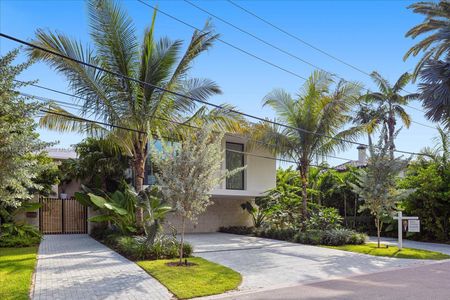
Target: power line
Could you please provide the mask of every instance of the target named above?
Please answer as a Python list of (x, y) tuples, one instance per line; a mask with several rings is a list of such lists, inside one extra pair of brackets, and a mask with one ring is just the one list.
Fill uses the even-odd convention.
[[(78, 104), (61, 101), (35, 95), (28, 94), (26, 93), (20, 92), (21, 95), (31, 98), (35, 98), (40, 101), (47, 103), (53, 102), (62, 104), (61, 106), (79, 110), (83, 109), (83, 106)], [(159, 117), (155, 117), (155, 118), (182, 126), (185, 126), (196, 129), (201, 129), (200, 127), (189, 124), (176, 121), (164, 118)], [(126, 130), (131, 130), (133, 129), (121, 126), (119, 127), (114, 125), (110, 123), (98, 122), (93, 120), (77, 117), (78, 120), (82, 121), (91, 122), (95, 122), (106, 126), (110, 126)], [(247, 137), (248, 136), (242, 136), (246, 139), (248, 139), (266, 146), (270, 146), (272, 147), (275, 145), (271, 144), (265, 143), (261, 141)], [(353, 160), (336, 156), (327, 155), (325, 156), (329, 157), (342, 160), (349, 162)], [(60, 91), (54, 89), (50, 89), (54, 92), (63, 94), (67, 95), (71, 95), (71, 94)], [(65, 116), (72, 119), (72, 115), (67, 115), (60, 113), (54, 113), (61, 116)], [(295, 163), (297, 164), (298, 162), (282, 159), (282, 161), (286, 162)], [(145, 132), (135, 130), (140, 133), (145, 133)], [(50, 110), (46, 112), (53, 114)], [(44, 87), (40, 87), (44, 89), (49, 89)], [(15, 81), (21, 82), (23, 81), (16, 80)], [(77, 97), (83, 99), (83, 98), (76, 96)], [(219, 133), (218, 131), (214, 133)], [(258, 157), (263, 157), (262, 155)]]
[[(312, 44), (289, 32), (269, 21), (261, 17), (255, 13), (243, 7), (232, 0), (225, 0), (234, 6), (245, 12), (250, 15), (258, 19), (264, 23), (272, 27), (288, 36), (309, 47), (349, 67), (367, 76), (371, 77), (371, 74), (354, 65), (347, 62)], [(424, 111), (414, 107), (408, 106), (413, 109), (423, 112)], [(409, 94), (412, 94), (406, 90), (402, 88), (401, 90)]]
[(341, 63), (342, 63), (355, 70), (366, 75), (370, 76), (370, 73), (367, 72), (333, 55), (306, 41), (295, 35), (272, 23), (261, 17), (249, 10), (243, 7), (231, 0), (227, 0), (229, 3), (245, 12), (250, 15), (251, 15), (256, 18), (268, 25), (283, 33), (288, 36), (309, 47)]
[[(17, 38), (0, 32), (0, 36), (16, 42), (57, 56), (101, 71), (122, 78), (160, 90), (181, 97), (197, 102), (214, 107), (221, 110), (237, 114), (263, 122), (282, 127), (288, 128), (293, 130), (307, 133), (320, 136), (327, 137), (327, 138), (351, 144), (369, 146), (366, 144), (357, 142), (350, 140), (334, 137), (326, 134), (315, 132), (301, 128), (291, 126), (267, 119), (238, 111), (234, 109), (226, 108), (220, 105), (214, 104), (203, 100), (197, 99), (187, 95), (154, 85), (125, 75), (96, 66), (91, 64), (53, 51)], [(414, 152), (393, 149), (394, 153), (395, 152), (413, 155), (421, 155)]]
[[(338, 78), (343, 81), (347, 83), (352, 84), (358, 87), (360, 86), (359, 84), (348, 80), (336, 73), (331, 72), (308, 61), (267, 41), (248, 31), (226, 20), (195, 4), (189, 0), (183, 0), (184, 2), (201, 11), (216, 19), (217, 19), (226, 24), (243, 33), (276, 50), (314, 68), (322, 71)], [(405, 106), (423, 113), (424, 111), (415, 107), (405, 104), (403, 105)], [(355, 68), (371, 78), (371, 74), (368, 73), (358, 68), (354, 67)], [(366, 88), (361, 88), (369, 93), (373, 92)], [(352, 66), (342, 61), (337, 58), (334, 58), (350, 66)], [(321, 50), (311, 45), (315, 49), (321, 51)], [(403, 89), (402, 90), (410, 94), (411, 93)], [(142, 1), (138, 0), (138, 1), (142, 3)], [(233, 5), (236, 3), (232, 3)]]

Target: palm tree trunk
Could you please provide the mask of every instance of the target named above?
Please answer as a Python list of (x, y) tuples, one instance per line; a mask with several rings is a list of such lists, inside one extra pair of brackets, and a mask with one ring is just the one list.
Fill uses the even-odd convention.
[(307, 210), (307, 194), (308, 174), (308, 165), (306, 161), (302, 161), (301, 165), (300, 166), (300, 172), (302, 188), (302, 219), (306, 221), (308, 213)]
[(356, 224), (357, 210), (357, 200), (358, 196), (356, 195), (355, 194), (354, 203), (354, 215), (353, 226), (354, 230), (356, 228)]
[(392, 109), (391, 104), (389, 107), (388, 130), (388, 137), (390, 156), (392, 160), (394, 157), (394, 152), (395, 146), (394, 142), (395, 126), (395, 118)]
[(347, 206), (346, 199), (345, 190), (344, 193), (344, 215), (345, 225), (347, 228), (348, 223), (347, 225)]
[[(135, 189), (137, 193), (141, 192), (143, 189), (144, 180), (145, 172), (145, 156), (144, 149), (146, 148), (142, 148), (140, 144), (135, 147), (135, 158), (133, 164), (134, 173), (135, 179)], [(136, 211), (136, 221), (138, 225), (142, 225), (143, 224), (144, 216), (143, 209), (139, 207)]]
[(375, 220), (377, 231), (377, 247), (380, 248), (380, 236), (381, 232), (380, 219), (378, 216), (375, 219)]

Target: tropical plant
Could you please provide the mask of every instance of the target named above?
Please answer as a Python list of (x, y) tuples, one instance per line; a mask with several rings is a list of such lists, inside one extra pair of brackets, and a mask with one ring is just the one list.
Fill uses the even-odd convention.
[(166, 204), (163, 200), (163, 196), (158, 187), (154, 185), (141, 192), (138, 196), (138, 206), (143, 207), (143, 223), (146, 236), (146, 242), (149, 244), (153, 244), (158, 233), (161, 231), (162, 227), (161, 223), (166, 215), (171, 211), (172, 211), (172, 207)]
[(256, 205), (252, 204), (250, 201), (246, 201), (246, 202), (241, 204), (242, 209), (246, 211), (251, 215), (253, 224), (254, 227), (257, 228), (261, 227), (263, 225), (266, 218), (269, 212), (265, 210)]
[(100, 212), (99, 214), (89, 218), (89, 221), (94, 222), (107, 222), (109, 227), (117, 229), (123, 234), (132, 233), (136, 231), (135, 224), (136, 221), (135, 216), (135, 209), (137, 200), (137, 196), (127, 185), (123, 191), (117, 190), (113, 193), (109, 194), (102, 192), (103, 196), (94, 194), (90, 189), (83, 187), (86, 192), (76, 192), (74, 195), (75, 199), (84, 205), (92, 207)]
[(15, 78), (27, 68), (32, 63), (29, 61), (15, 65), (13, 63), (17, 56), (19, 51), (16, 49), (0, 57), (0, 161), (0, 205), (16, 207), (20, 206), (21, 202), (31, 199), (34, 192), (42, 190), (46, 188), (35, 180), (47, 169), (51, 167), (52, 163), (47, 161), (43, 162), (40, 158), (44, 149), (51, 144), (43, 142), (39, 140), (39, 135), (36, 131), (36, 125), (34, 118), (38, 112), (43, 106), (28, 97), (21, 96), (18, 91), (20, 88), (25, 87), (32, 82), (24, 83), (15, 82)]
[(425, 239), (433, 241), (450, 241), (450, 162), (449, 158), (450, 142), (450, 134), (439, 127), (439, 137), (434, 148), (427, 148), (422, 151), (427, 156), (421, 156), (410, 164), (405, 177), (400, 182), (400, 187), (415, 190), (406, 198), (402, 202), (406, 213), (420, 217), (421, 223), (421, 231), (418, 235)]
[(425, 108), (426, 112), (425, 116), (430, 120), (437, 122), (442, 122), (446, 129), (450, 129), (450, 52), (444, 60), (428, 60), (423, 66), (419, 72), (419, 76), (421, 81), (418, 85), (421, 101), (422, 99), (422, 106)]
[(224, 153), (222, 150), (222, 144), (223, 134), (213, 132), (211, 128), (207, 126), (196, 131), (187, 132), (183, 140), (176, 144), (161, 139), (162, 151), (152, 148), (152, 157), (154, 163), (160, 171), (156, 176), (158, 185), (165, 200), (169, 202), (181, 219), (180, 265), (182, 263), (184, 238), (186, 219), (196, 223), (199, 214), (203, 213), (211, 203), (210, 197), (211, 191), (227, 177), (231, 176), (243, 168), (222, 172), (222, 163), (224, 159)]
[(322, 207), (318, 206), (311, 210), (310, 215), (308, 219), (305, 223), (306, 227), (306, 230), (332, 230), (341, 228), (342, 222), (342, 218), (337, 210), (337, 209), (329, 207)]
[(415, 38), (419, 36), (426, 35), (425, 38), (410, 48), (404, 56), (404, 60), (411, 56), (416, 56), (420, 54), (418, 53), (425, 52), (417, 64), (414, 73), (415, 78), (427, 62), (431, 60), (438, 60), (441, 56), (445, 56), (449, 52), (450, 46), (450, 3), (446, 0), (441, 0), (438, 2), (418, 2), (411, 5), (408, 8), (413, 10), (414, 13), (425, 15), (425, 20), (412, 28), (406, 33), (406, 37)]
[[(141, 45), (137, 39), (135, 27), (130, 17), (117, 3), (107, 0), (88, 0), (90, 34), (95, 47), (86, 46), (62, 33), (41, 29), (37, 30), (34, 44), (47, 50), (100, 67), (107, 71), (101, 71), (57, 56), (39, 49), (28, 49), (32, 58), (45, 62), (67, 78), (71, 89), (79, 102), (82, 98), (81, 116), (91, 116), (117, 126), (112, 128), (82, 121), (55, 104), (48, 108), (52, 111), (40, 120), (41, 126), (62, 131), (77, 131), (93, 136), (101, 136), (120, 148), (125, 155), (132, 157), (133, 170), (135, 175), (135, 188), (138, 193), (143, 189), (148, 140), (158, 130), (165, 136), (179, 136), (182, 130), (176, 122), (190, 124), (215, 123), (219, 128), (235, 126), (236, 115), (228, 110), (217, 109), (209, 111), (204, 107), (198, 108), (195, 102), (183, 95), (205, 101), (211, 96), (221, 92), (217, 84), (211, 80), (187, 77), (196, 57), (211, 48), (217, 37), (208, 21), (202, 30), (195, 31), (183, 54), (181, 53), (183, 46), (180, 40), (172, 41), (165, 37), (156, 39), (155, 24), (157, 10), (154, 11), (150, 27), (146, 30)], [(133, 130), (124, 130), (119, 127), (127, 127)], [(136, 78), (138, 82), (128, 78)]]
[(414, 38), (425, 35), (425, 38), (408, 50), (404, 57), (405, 60), (412, 55), (416, 56), (423, 51), (423, 55), (417, 64), (413, 74), (415, 78), (420, 77), (419, 89), (421, 96), (422, 104), (426, 111), (426, 117), (435, 122), (442, 122), (447, 128), (450, 128), (450, 26), (450, 3), (446, 0), (442, 0), (438, 2), (419, 2), (408, 6), (413, 12), (425, 15), (425, 20), (412, 28), (405, 35)]
[(407, 73), (402, 74), (397, 81), (393, 85), (378, 73), (374, 71), (370, 74), (373, 80), (377, 84), (379, 91), (377, 92), (373, 92), (367, 95), (373, 101), (378, 104), (376, 112), (376, 119), (378, 120), (377, 124), (382, 124), (387, 130), (386, 140), (385, 143), (389, 144), (389, 151), (392, 158), (394, 154), (395, 146), (396, 127), (397, 123), (396, 117), (399, 117), (404, 125), (409, 128), (411, 121), (411, 117), (402, 106), (406, 105), (410, 101), (418, 98), (418, 94), (414, 93), (405, 95), (402, 95), (401, 92), (406, 85), (411, 81), (411, 74)]
[(370, 141), (369, 145), (370, 157), (367, 166), (364, 170), (360, 168), (356, 184), (350, 183), (353, 189), (364, 201), (359, 210), (368, 209), (375, 218), (375, 225), (377, 229), (378, 247), (380, 247), (380, 236), (385, 216), (392, 216), (396, 211), (398, 202), (407, 195), (407, 191), (396, 188), (396, 178), (401, 171), (405, 169), (409, 161), (399, 157), (392, 157), (390, 154), (390, 144), (385, 142), (387, 133), (384, 128), (380, 136), (380, 140), (376, 146)]
[(277, 122), (285, 126), (269, 125), (265, 122), (257, 125), (254, 134), (254, 138), (270, 145), (270, 149), (276, 154), (296, 161), (301, 180), (302, 210), (302, 217), (306, 219), (308, 192), (307, 194), (309, 168), (314, 157), (329, 154), (338, 149), (343, 149), (349, 144), (343, 140), (354, 140), (359, 136), (362, 130), (362, 126), (356, 126), (346, 129), (342, 129), (351, 119), (348, 113), (359, 97), (360, 87), (354, 83), (343, 81), (335, 82), (334, 77), (327, 72), (315, 71), (308, 79), (302, 87), (296, 99), (284, 90), (277, 89), (266, 95), (263, 101), (263, 105), (272, 107), (277, 115)]

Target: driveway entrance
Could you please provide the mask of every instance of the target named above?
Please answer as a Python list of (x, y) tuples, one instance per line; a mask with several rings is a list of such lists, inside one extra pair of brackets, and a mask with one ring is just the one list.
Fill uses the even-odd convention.
[(39, 223), (40, 231), (44, 234), (60, 234), (87, 233), (87, 208), (74, 199), (45, 198), (41, 198), (40, 202), (42, 206), (39, 210)]
[(346, 277), (354, 275), (371, 273), (395, 268), (426, 264), (426, 261), (399, 259), (372, 256), (318, 247), (260, 238), (220, 233), (210, 234), (189, 234), (186, 238), (194, 247), (195, 255), (229, 267), (243, 274), (243, 281), (239, 291), (252, 291), (291, 286), (319, 281)]
[(73, 234), (71, 235), (46, 235), (40, 245), (36, 270), (33, 300), (44, 300), (113, 299), (170, 299), (171, 295), (166, 288), (135, 264), (93, 239), (87, 235)]

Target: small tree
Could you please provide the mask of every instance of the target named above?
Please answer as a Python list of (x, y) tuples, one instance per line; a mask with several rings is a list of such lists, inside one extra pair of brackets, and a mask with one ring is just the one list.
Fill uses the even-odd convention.
[(358, 172), (356, 184), (350, 183), (354, 191), (364, 200), (364, 204), (360, 206), (360, 210), (368, 209), (375, 218), (375, 225), (377, 229), (378, 247), (380, 247), (380, 236), (383, 223), (383, 218), (387, 216), (392, 216), (396, 210), (396, 204), (405, 194), (405, 190), (400, 190), (396, 188), (396, 179), (398, 175), (407, 165), (409, 161), (399, 157), (395, 158), (390, 155), (390, 144), (385, 142), (387, 131), (384, 129), (381, 134), (378, 146), (374, 146), (369, 137), (369, 145), (370, 157), (368, 163), (367, 168)]
[(194, 132), (190, 132), (186, 134), (181, 142), (177, 143), (167, 142), (161, 139), (162, 147), (162, 151), (159, 151), (153, 147), (152, 152), (152, 160), (160, 172), (156, 175), (157, 181), (164, 198), (169, 202), (181, 218), (181, 222), (180, 263), (182, 264), (185, 227), (186, 219), (196, 223), (198, 215), (204, 212), (211, 203), (210, 198), (210, 193), (221, 181), (239, 171), (243, 169), (241, 168), (231, 171), (229, 170), (222, 172), (221, 168), (224, 157), (224, 151), (222, 151), (222, 144), (223, 134), (219, 134), (213, 133), (209, 127)]
[(36, 102), (31, 102), (29, 97), (21, 96), (17, 91), (30, 83), (18, 83), (14, 79), (32, 63), (28, 61), (17, 65), (12, 65), (19, 52), (16, 48), (0, 58), (0, 207), (19, 207), (23, 201), (31, 199), (33, 193), (38, 191), (45, 190), (45, 185), (52, 182), (47, 181), (43, 173), (55, 167), (54, 163), (46, 159), (42, 151), (51, 144), (39, 141), (39, 135), (36, 131), (36, 125), (34, 118), (42, 106)]

